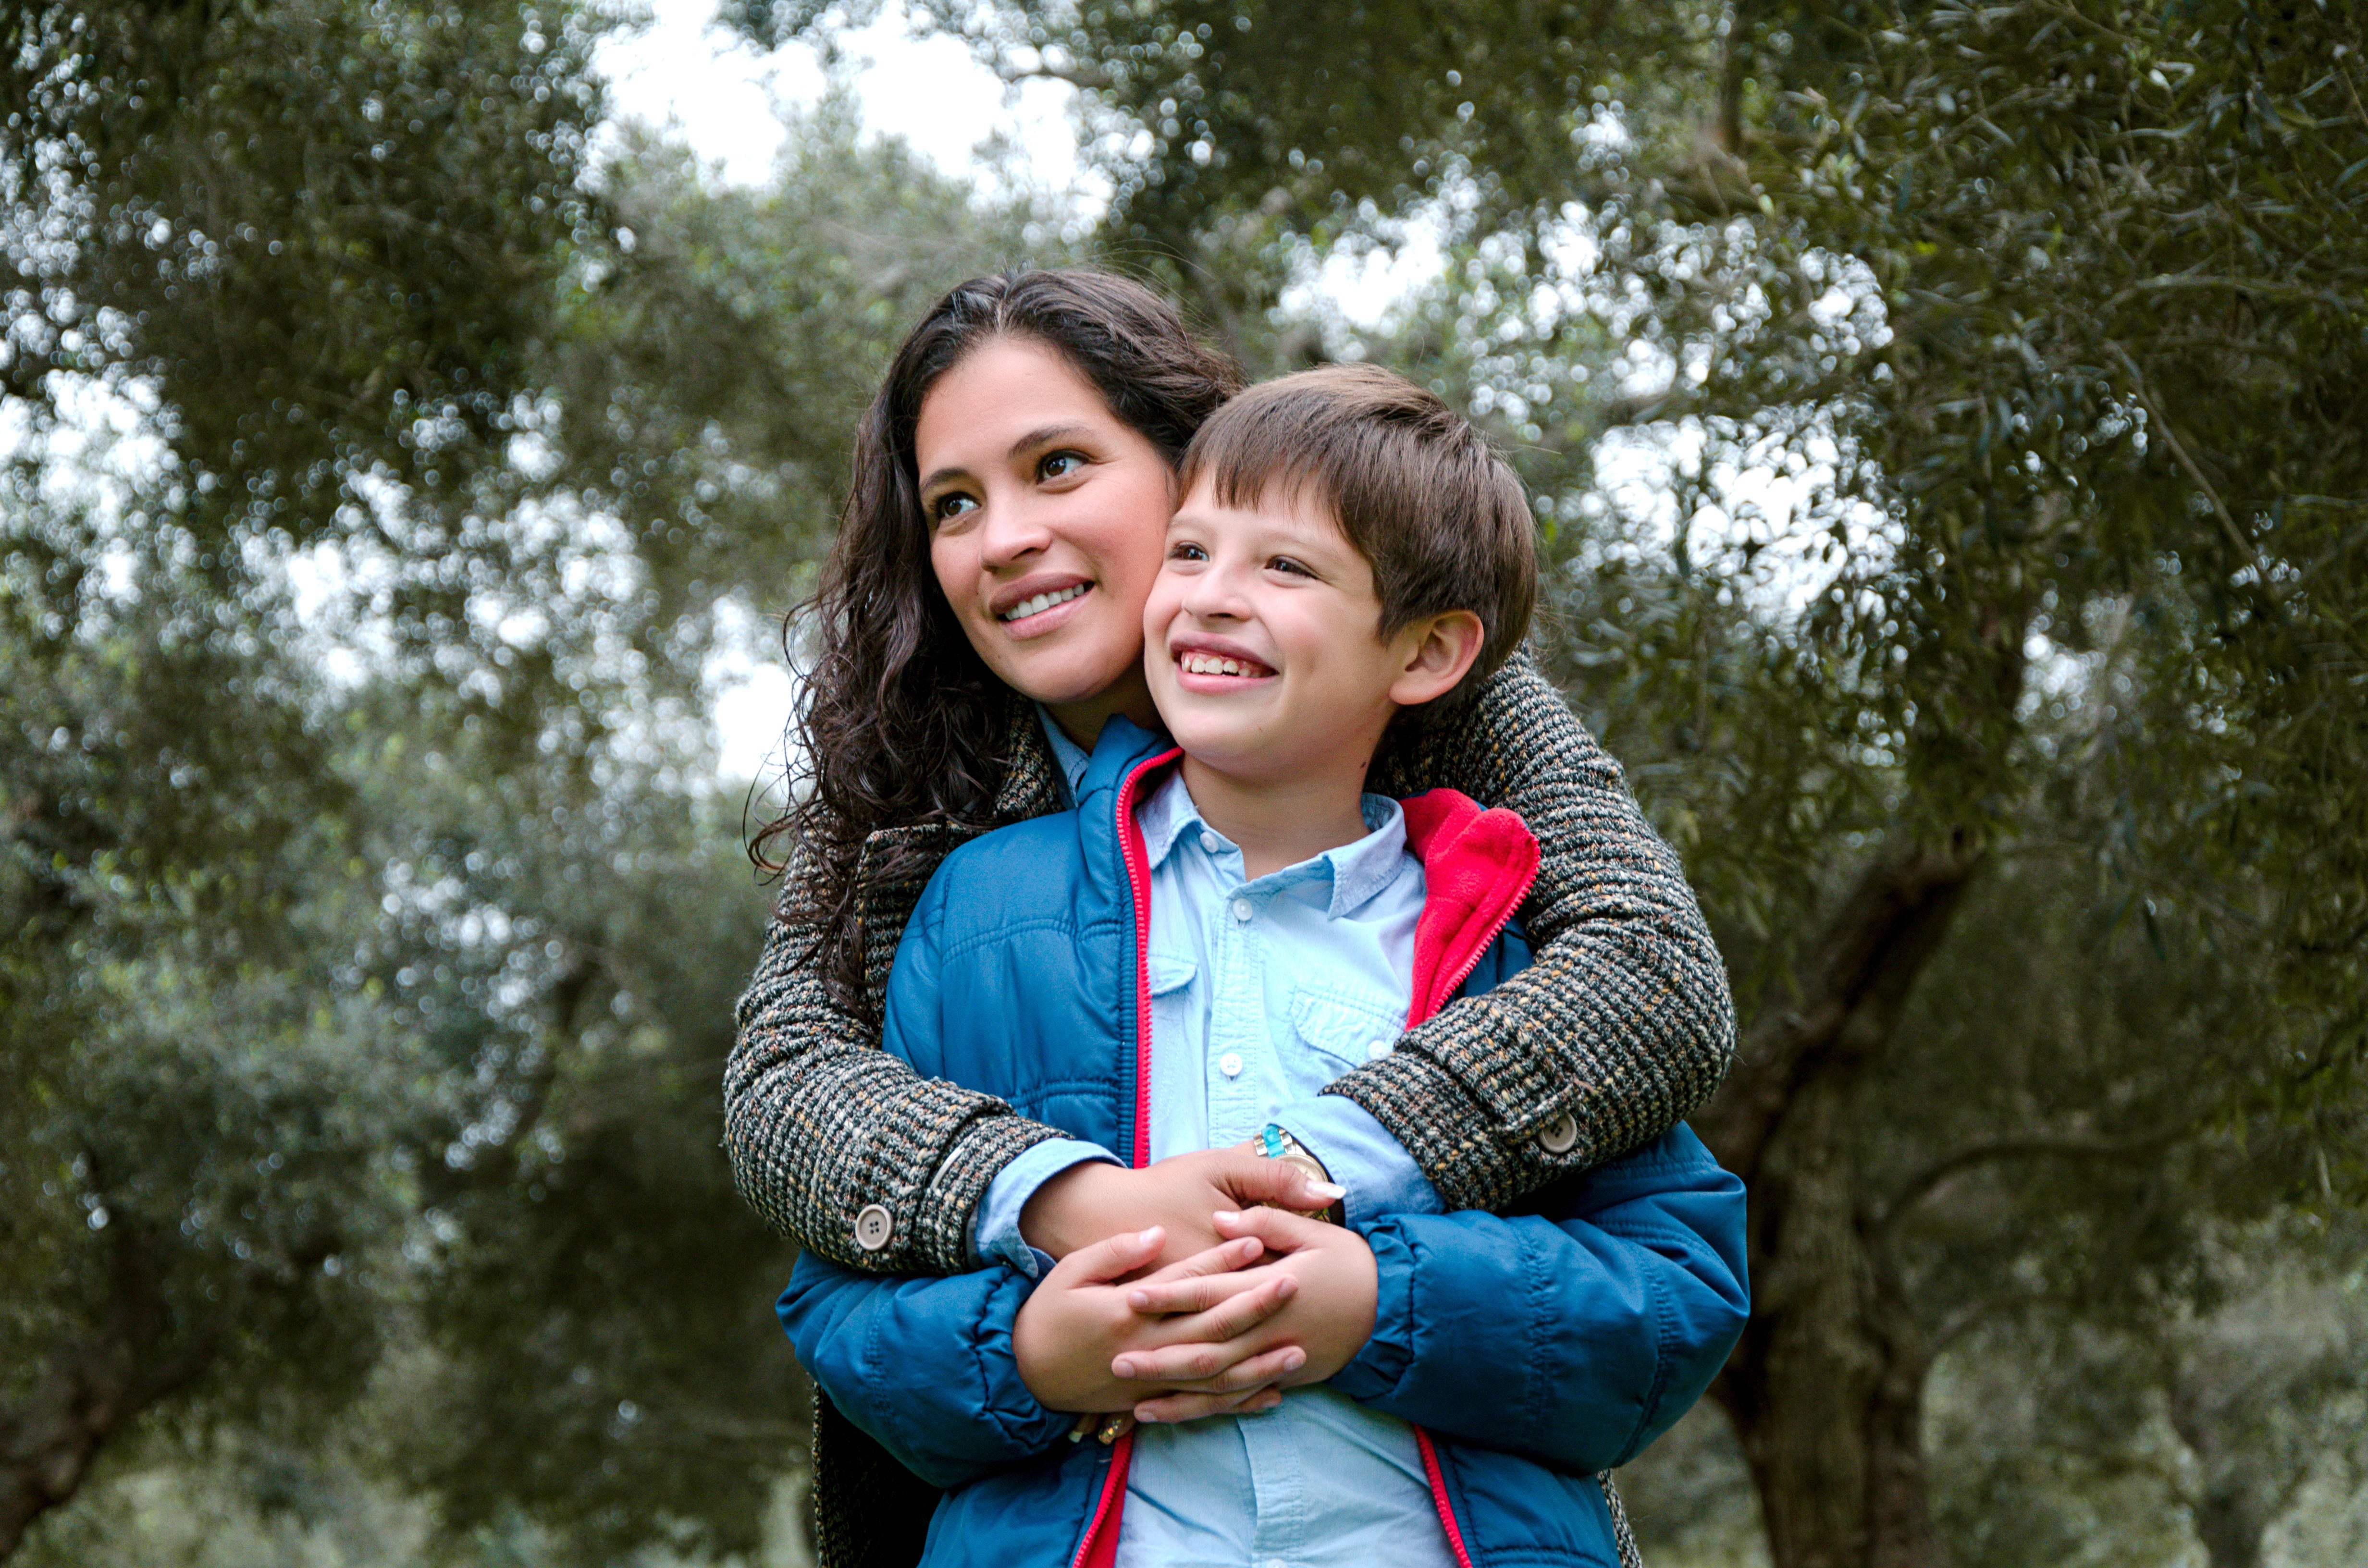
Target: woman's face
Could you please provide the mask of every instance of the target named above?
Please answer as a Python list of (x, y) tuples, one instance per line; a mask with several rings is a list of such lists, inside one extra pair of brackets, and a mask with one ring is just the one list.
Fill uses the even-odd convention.
[(1056, 351), (1033, 339), (1001, 337), (973, 350), (938, 380), (922, 403), (916, 428), (916, 468), (936, 577), (973, 647), (1000, 679), (1046, 706), (1072, 737), (1088, 744), (1113, 711), (1147, 723), (1154, 718), (1142, 670), (1143, 610), (1163, 553), (1165, 529), (1175, 502), (1172, 472), (1157, 448), (1112, 413), (1097, 390)]

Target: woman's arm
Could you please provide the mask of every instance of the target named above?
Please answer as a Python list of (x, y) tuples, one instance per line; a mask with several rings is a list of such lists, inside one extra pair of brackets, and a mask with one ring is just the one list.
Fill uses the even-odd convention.
[[(837, 1003), (810, 958), (817, 932), (794, 898), (803, 869), (794, 861), (784, 880), (789, 894), (769, 930), (755, 976), (736, 1008), (737, 1036), (724, 1075), (725, 1142), (740, 1192), (767, 1221), (803, 1248), (849, 1267), (875, 1273), (951, 1274), (971, 1268), (972, 1218), (989, 1183), (1021, 1152), (1060, 1132), (1016, 1115), (1001, 1099), (917, 1075), (907, 1063), (881, 1048), (881, 1028)], [(870, 887), (864, 935), (880, 951), (882, 975), (926, 879), (926, 871), (906, 889)], [(957, 840), (946, 832), (941, 857)]]
[[(1619, 773), (1525, 654), (1486, 681), (1463, 714), (1408, 744), (1389, 746), (1376, 770), (1380, 787), (1403, 796), (1444, 783), (1519, 812), (1540, 838), (1545, 859), (1523, 916), (1539, 949), (1535, 964), (1486, 996), (1460, 1001), (1333, 1088), (1370, 1112), (1414, 1159), (1448, 1209), (1494, 1207), (1656, 1138), (1710, 1096), (1732, 1056), (1735, 1026), (1723, 968), (1675, 858), (1644, 822)], [(879, 1030), (837, 1004), (806, 957), (815, 931), (792, 913), (776, 922), (738, 1014), (739, 1034), (725, 1077), (726, 1142), (742, 1193), (778, 1229), (817, 1254), (864, 1271), (952, 1273), (970, 1267), (973, 1219), (987, 1187), (1023, 1151), (1059, 1133), (1015, 1115), (998, 1099), (920, 1077), (879, 1047)], [(1014, 777), (1029, 786), (997, 802), (1004, 821), (1057, 806), (1052, 761), (1032, 724), (1014, 727)], [(865, 935), (885, 960), (921, 887), (872, 888)], [(858, 1238), (865, 1211), (877, 1207), (887, 1232), (877, 1248)]]
[(1714, 1091), (1732, 1059), (1736, 1026), (1725, 971), (1678, 859), (1644, 820), (1621, 774), (1524, 652), (1487, 679), (1461, 714), (1383, 748), (1374, 787), (1402, 797), (1443, 785), (1520, 813), (1541, 843), (1544, 861), (1521, 915), (1536, 951), (1533, 964), (1484, 996), (1459, 1000), (1400, 1040), (1392, 1053), (1339, 1079), (1326, 1093), (1346, 1096), (1372, 1115), (1423, 1168), (1445, 1210), (1492, 1209), (1658, 1138)]

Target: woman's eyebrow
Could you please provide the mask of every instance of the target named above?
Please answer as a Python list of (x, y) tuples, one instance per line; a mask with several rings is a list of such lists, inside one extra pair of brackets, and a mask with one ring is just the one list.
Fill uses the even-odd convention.
[[(1030, 449), (1056, 441), (1085, 437), (1094, 433), (1094, 427), (1079, 421), (1039, 427), (1025, 434), (1013, 442), (1007, 452), (1007, 460), (1015, 460)], [(933, 471), (920, 480), (916, 492), (925, 495), (939, 483), (972, 477), (968, 470), (959, 465), (948, 465)]]
[(1016, 459), (1030, 449), (1059, 440), (1080, 437), (1093, 433), (1093, 427), (1084, 423), (1073, 422), (1044, 426), (1029, 432), (1013, 442), (1007, 453), (1007, 459)]

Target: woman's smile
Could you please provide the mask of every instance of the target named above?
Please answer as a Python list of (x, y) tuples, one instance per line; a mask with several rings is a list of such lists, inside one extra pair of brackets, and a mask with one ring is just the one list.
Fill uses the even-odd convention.
[(1096, 586), (1089, 581), (1076, 581), (1048, 587), (1030, 580), (996, 594), (993, 601), (995, 619), (1013, 636), (1026, 639), (1042, 635), (1065, 623), (1072, 616), (1054, 613), (1074, 605)]

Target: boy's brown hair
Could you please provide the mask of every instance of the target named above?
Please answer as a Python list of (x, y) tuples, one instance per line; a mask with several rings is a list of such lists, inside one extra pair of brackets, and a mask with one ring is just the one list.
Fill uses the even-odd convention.
[(1203, 424), (1184, 454), (1179, 487), (1208, 479), (1219, 506), (1243, 507), (1304, 495), (1327, 506), (1348, 540), (1371, 565), (1381, 608), (1377, 635), (1384, 639), (1423, 617), (1461, 609), (1475, 613), (1484, 630), (1481, 652), (1463, 681), (1430, 709), (1450, 709), (1513, 653), (1527, 633), (1537, 590), (1535, 526), (1524, 489), (1508, 463), (1470, 424), (1431, 392), (1395, 372), (1369, 365), (1331, 365), (1261, 382), (1235, 396)]

